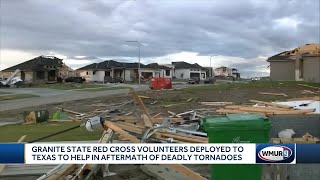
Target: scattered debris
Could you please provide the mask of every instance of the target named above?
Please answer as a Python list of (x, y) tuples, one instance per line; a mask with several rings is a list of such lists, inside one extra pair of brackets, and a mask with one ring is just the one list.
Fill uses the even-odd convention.
[(278, 133), (278, 137), (281, 138), (292, 138), (292, 137), (295, 133), (293, 129), (285, 129), (283, 130)]
[(304, 84), (297, 84), (300, 86), (306, 87), (314, 89), (320, 90), (320, 87), (317, 87)]
[(311, 94), (317, 94), (319, 93), (308, 90), (304, 90), (300, 93), (306, 94), (308, 93)]
[(210, 106), (222, 106), (229, 105), (233, 104), (233, 102), (200, 102), (200, 104)]
[(259, 93), (264, 95), (268, 95), (281, 96), (287, 97), (289, 96), (283, 93), (273, 93), (263, 92), (259, 92)]
[(189, 101), (193, 100), (193, 98), (189, 98), (186, 102), (191, 102)]

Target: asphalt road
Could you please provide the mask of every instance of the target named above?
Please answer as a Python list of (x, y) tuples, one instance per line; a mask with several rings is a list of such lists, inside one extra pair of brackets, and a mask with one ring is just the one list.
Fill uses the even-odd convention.
[(35, 106), (40, 106), (46, 104), (59, 103), (69, 101), (85, 99), (94, 98), (104, 96), (108, 96), (126, 94), (128, 93), (128, 89), (117, 89), (101, 91), (90, 92), (82, 91), (72, 91), (60, 90), (41, 88), (25, 88), (21, 89), (1, 89), (1, 92), (5, 92), (8, 91), (8, 92), (17, 94), (24, 93), (38, 95), (41, 97), (36, 97), (30, 98), (20, 99), (4, 101), (0, 101), (0, 112), (3, 111), (18, 109)]

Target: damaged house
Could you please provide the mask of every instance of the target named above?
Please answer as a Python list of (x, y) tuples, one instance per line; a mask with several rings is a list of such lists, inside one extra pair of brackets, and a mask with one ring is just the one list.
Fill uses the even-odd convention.
[[(87, 81), (96, 82), (102, 82), (107, 81), (112, 78), (120, 78), (126, 81), (133, 81), (138, 80), (139, 76), (138, 71), (139, 63), (130, 63), (120, 62), (113, 60), (108, 60), (98, 63), (94, 63), (83, 67), (76, 70), (80, 76), (85, 78)], [(149, 79), (153, 77), (172, 77), (172, 72), (171, 68), (154, 63), (146, 65), (140, 63), (140, 70), (142, 79)]]
[(63, 64), (63, 60), (53, 56), (40, 56), (24, 62), (8, 68), (1, 71), (1, 76), (5, 78), (9, 77), (18, 69), (21, 71), (15, 75), (18, 77), (26, 83), (30, 83), (34, 84), (39, 83), (52, 83), (57, 82), (57, 78), (59, 74), (59, 70), (62, 66)]
[(226, 78), (231, 77), (235, 79), (240, 79), (240, 74), (236, 68), (231, 68), (223, 66), (222, 66), (220, 67), (219, 67), (213, 70), (216, 77), (221, 78)]
[(180, 62), (172, 62), (172, 64), (174, 67), (174, 77), (177, 79), (188, 79), (196, 77), (201, 79), (202, 80), (206, 79), (207, 74), (207, 70), (203, 67), (196, 63), (194, 64), (190, 64), (186, 62), (182, 61), (178, 61)]
[(271, 80), (299, 81), (314, 82), (320, 82), (320, 44), (306, 44), (292, 50), (282, 52), (273, 56), (269, 57), (267, 61), (270, 62), (270, 76)]

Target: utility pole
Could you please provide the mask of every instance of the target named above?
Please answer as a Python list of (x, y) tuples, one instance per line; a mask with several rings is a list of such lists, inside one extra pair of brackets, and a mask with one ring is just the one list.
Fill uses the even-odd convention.
[(138, 83), (140, 88), (141, 80), (141, 76), (140, 67), (141, 69), (140, 62), (140, 51), (141, 47), (140, 49), (141, 43), (138, 41), (127, 41), (125, 42), (133, 43), (137, 43), (138, 47), (138, 79), (139, 77)]

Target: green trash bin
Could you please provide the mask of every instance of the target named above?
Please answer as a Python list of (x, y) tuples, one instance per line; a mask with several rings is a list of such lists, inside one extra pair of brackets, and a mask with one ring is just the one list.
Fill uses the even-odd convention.
[[(217, 116), (208, 116), (202, 119), (201, 125), (208, 135), (209, 143), (265, 143), (269, 141), (269, 130), (271, 129), (271, 125), (270, 121), (266, 118), (258, 114), (229, 114), (231, 115)], [(235, 165), (227, 164), (211, 164), (211, 180), (232, 180), (236, 179), (251, 180), (261, 180), (262, 176), (262, 165), (255, 165), (239, 164)]]

